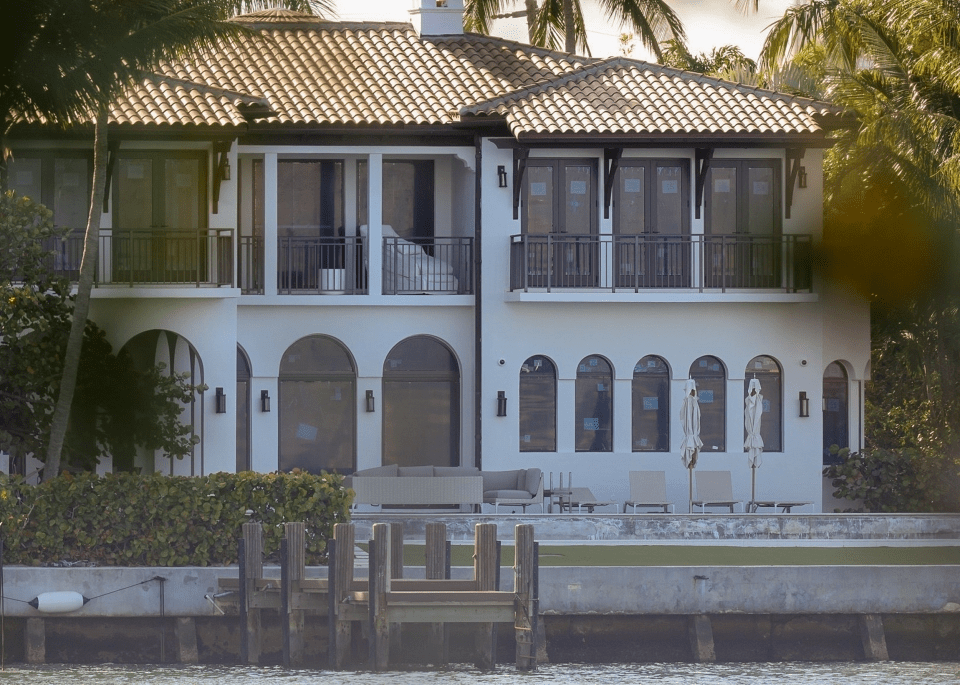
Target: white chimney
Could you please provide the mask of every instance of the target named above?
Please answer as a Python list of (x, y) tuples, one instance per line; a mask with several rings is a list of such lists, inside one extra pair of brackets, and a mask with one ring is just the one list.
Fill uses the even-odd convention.
[(463, 0), (413, 0), (414, 8), (410, 10), (411, 20), (415, 30), (421, 36), (457, 35), (463, 34)]

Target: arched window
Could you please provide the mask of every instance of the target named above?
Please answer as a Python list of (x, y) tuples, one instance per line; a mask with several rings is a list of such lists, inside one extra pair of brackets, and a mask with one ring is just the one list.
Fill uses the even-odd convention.
[[(780, 366), (774, 359), (768, 356), (757, 356), (750, 361), (745, 369), (744, 388), (744, 397), (749, 390), (749, 382), (754, 378), (759, 381), (763, 398), (763, 410), (760, 427), (760, 434), (764, 444), (763, 452), (783, 452), (782, 429), (782, 383)], [(743, 435), (746, 439), (746, 428)]]
[(635, 365), (632, 383), (632, 452), (644, 451), (667, 452), (670, 448), (669, 416), (670, 411), (669, 370), (665, 361), (657, 356), (645, 356)]
[(611, 364), (603, 358), (598, 356), (590, 356), (583, 359), (578, 366), (575, 390), (575, 443), (577, 452), (612, 452), (612, 426), (613, 414), (612, 385), (613, 377)]
[(830, 448), (835, 445), (839, 448), (849, 447), (849, 429), (848, 378), (847, 373), (843, 365), (835, 361), (827, 366), (823, 376), (823, 464), (838, 464), (839, 460)]
[(385, 360), (383, 372), (383, 463), (404, 466), (432, 465), (437, 466), (457, 466), (460, 460), (460, 376), (458, 362), (449, 348), (438, 340), (425, 336), (415, 336), (398, 343), (390, 352)]
[(356, 467), (356, 373), (353, 361), (348, 351), (334, 339), (319, 335), (302, 338), (288, 348), (281, 359), (279, 374), (279, 469), (284, 472), (296, 468), (313, 473), (323, 470), (344, 473), (351, 473)]
[(236, 472), (251, 470), (250, 424), (251, 404), (250, 386), (251, 370), (249, 360), (243, 350), (238, 344), (237, 348), (236, 413)]
[(691, 365), (689, 377), (696, 381), (701, 417), (701, 428), (700, 437), (703, 443), (702, 451), (726, 451), (725, 438), (726, 371), (722, 362), (714, 356), (702, 356)]
[(519, 388), (519, 443), (521, 452), (540, 451), (556, 451), (556, 401), (557, 381), (556, 368), (550, 360), (542, 356), (535, 356), (526, 360), (520, 369)]

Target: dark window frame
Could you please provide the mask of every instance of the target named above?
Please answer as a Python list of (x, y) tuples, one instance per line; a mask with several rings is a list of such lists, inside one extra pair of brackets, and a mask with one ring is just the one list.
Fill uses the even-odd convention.
[[(689, 369), (689, 378), (696, 380), (697, 392), (701, 414), (701, 439), (704, 444), (700, 451), (708, 453), (719, 453), (727, 451), (726, 441), (727, 401), (727, 389), (728, 371), (724, 362), (714, 355), (703, 355), (695, 360)], [(708, 425), (713, 419), (709, 418), (713, 412), (712, 407), (704, 408), (705, 403), (719, 408), (720, 445), (713, 445), (709, 440), (710, 434), (704, 432), (704, 413), (708, 415)], [(724, 396), (717, 402), (715, 394), (709, 403), (703, 402), (704, 380), (720, 380), (717, 386)], [(699, 373), (700, 361), (711, 360), (716, 361), (719, 365), (722, 376), (715, 373)]]
[[(614, 451), (614, 413), (615, 409), (613, 387), (616, 376), (613, 364), (607, 358), (600, 355), (587, 355), (578, 363), (575, 384), (575, 452), (609, 453)], [(594, 408), (607, 411), (607, 425), (602, 424), (603, 415), (589, 417), (581, 411), (581, 390), (584, 384), (591, 382), (596, 385), (595, 379), (602, 376), (609, 379), (609, 390), (591, 390), (595, 395)], [(592, 359), (598, 359), (606, 365), (607, 373), (593, 375), (580, 369), (592, 367), (587, 361)], [(588, 430), (584, 426), (587, 418), (594, 418), (598, 420), (597, 428)], [(589, 447), (580, 447), (592, 436), (592, 440)], [(601, 435), (605, 432), (609, 434), (605, 442)], [(603, 392), (608, 394), (607, 399), (602, 396)], [(600, 413), (594, 410), (594, 414)]]
[[(749, 196), (748, 189), (749, 177), (747, 170), (751, 168), (768, 168), (772, 170), (773, 185), (772, 194), (774, 201), (774, 223), (772, 236), (782, 235), (783, 227), (783, 200), (782, 163), (780, 159), (765, 158), (757, 159), (714, 159), (710, 163), (710, 168), (707, 175), (704, 197), (704, 232), (708, 235), (755, 235), (750, 229), (748, 218)], [(713, 171), (720, 168), (735, 168), (737, 177), (735, 190), (736, 224), (734, 234), (714, 231), (713, 212), (711, 198), (713, 191)]]
[[(658, 453), (670, 452), (670, 432), (671, 418), (670, 403), (671, 395), (670, 391), (671, 371), (670, 366), (664, 358), (658, 355), (646, 355), (635, 364), (631, 387), (631, 451), (639, 453), (653, 452)], [(643, 390), (640, 386), (640, 380), (657, 378), (661, 385), (657, 389), (658, 406), (657, 411), (657, 443), (651, 447), (638, 446), (641, 413), (643, 409), (643, 398), (650, 396), (649, 394), (639, 394)], [(663, 372), (648, 374), (636, 371), (647, 360), (657, 360), (664, 368)], [(638, 396), (641, 402), (638, 407)]]
[[(744, 398), (749, 390), (749, 381), (756, 377), (761, 386), (761, 394), (766, 402), (771, 402), (771, 411), (763, 413), (761, 420), (761, 436), (764, 441), (763, 453), (784, 453), (783, 369), (778, 360), (771, 355), (757, 355), (750, 360), (745, 370), (744, 385)], [(776, 373), (751, 369), (751, 365), (762, 358), (770, 360), (776, 367)], [(775, 419), (777, 428), (775, 433), (776, 443), (772, 445), (769, 419)], [(777, 398), (772, 396), (770, 390), (770, 379), (776, 375)], [(746, 439), (746, 428), (744, 428), (744, 439)], [(777, 411), (773, 411), (774, 401)]]
[[(518, 385), (519, 447), (519, 452), (557, 452), (557, 402), (558, 374), (556, 364), (548, 357), (544, 355), (534, 355), (526, 360), (521, 368)], [(552, 371), (550, 379), (552, 386), (550, 397), (552, 404), (552, 419), (548, 430), (542, 427), (539, 428), (545, 435), (542, 440), (525, 442), (524, 437), (528, 435), (532, 436), (534, 431), (524, 432), (529, 423), (525, 421), (525, 417), (530, 417), (529, 394), (524, 391), (524, 379), (535, 380), (542, 380), (547, 375), (535, 369), (534, 375), (524, 371), (527, 365), (534, 366), (536, 359), (545, 363), (540, 366), (548, 365)], [(535, 448), (524, 446), (532, 443), (538, 445), (550, 444), (548, 448), (540, 446)]]
[[(540, 158), (528, 158), (523, 183), (521, 221), (521, 229), (524, 234), (529, 234), (528, 225), (528, 213), (531, 177), (529, 172), (532, 167), (552, 167), (554, 171), (553, 180), (553, 223), (550, 233), (555, 234), (586, 235), (595, 236), (599, 233), (598, 163), (596, 158)], [(590, 168), (589, 211), (590, 222), (589, 233), (585, 234), (568, 233), (563, 209), (567, 190), (566, 177), (566, 168), (575, 166), (586, 166)]]

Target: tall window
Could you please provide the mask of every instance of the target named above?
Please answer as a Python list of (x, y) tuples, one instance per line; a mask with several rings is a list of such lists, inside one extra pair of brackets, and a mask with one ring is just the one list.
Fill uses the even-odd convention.
[(612, 389), (613, 375), (612, 368), (608, 361), (598, 356), (590, 356), (583, 359), (578, 366), (575, 390), (575, 443), (577, 452), (611, 452), (613, 443), (612, 436), (613, 406)]
[(519, 382), (519, 443), (521, 452), (556, 451), (556, 395), (557, 387), (556, 368), (550, 360), (542, 356), (535, 356), (526, 360), (521, 368)]
[[(400, 237), (409, 240), (434, 238), (435, 232), (434, 160), (383, 160), (382, 165), (382, 224), (391, 226)], [(359, 226), (368, 224), (368, 168), (366, 160), (359, 160), (358, 165), (358, 176), (357, 210)]]
[(448, 347), (436, 339), (425, 336), (416, 336), (403, 341), (392, 349), (385, 360), (383, 372), (383, 463), (404, 466), (434, 465), (439, 466), (457, 466), (460, 460), (460, 376), (458, 362)]
[(522, 224), (527, 252), (527, 281), (531, 286), (588, 287), (596, 284), (599, 253), (596, 238), (598, 220), (595, 160), (581, 159), (537, 159), (529, 159), (524, 177), (524, 186)]
[[(779, 364), (772, 358), (768, 356), (759, 356), (752, 359), (748, 364), (745, 370), (744, 387), (744, 397), (749, 389), (749, 382), (754, 378), (760, 382), (763, 399), (763, 409), (760, 434), (764, 444), (763, 452), (783, 452), (782, 427), (782, 389), (781, 370)], [(746, 429), (743, 435), (746, 439)]]
[(681, 287), (689, 284), (690, 259), (689, 220), (688, 162), (675, 160), (623, 160), (620, 165), (615, 186), (614, 217), (617, 275), (617, 285), (621, 287)]
[(636, 452), (644, 451), (667, 452), (670, 448), (669, 442), (670, 438), (669, 424), (670, 410), (669, 370), (665, 361), (657, 356), (645, 356), (635, 365), (632, 384), (632, 450)]
[(313, 473), (323, 470), (344, 473), (353, 472), (356, 464), (356, 370), (350, 354), (340, 343), (328, 337), (318, 335), (301, 339), (288, 348), (281, 359), (279, 377), (280, 471), (287, 471), (296, 468)]
[(236, 472), (251, 470), (250, 429), (251, 399), (250, 379), (251, 375), (250, 362), (242, 349), (238, 344), (237, 351), (236, 416)]
[(838, 459), (832, 452), (831, 448), (834, 444), (839, 448), (849, 447), (848, 394), (849, 383), (847, 373), (843, 365), (835, 361), (827, 366), (823, 376), (823, 454), (824, 464), (838, 463)]
[(726, 371), (722, 362), (714, 356), (703, 356), (695, 361), (690, 369), (689, 377), (696, 381), (701, 417), (701, 428), (700, 437), (703, 443), (702, 451), (726, 451), (725, 439)]

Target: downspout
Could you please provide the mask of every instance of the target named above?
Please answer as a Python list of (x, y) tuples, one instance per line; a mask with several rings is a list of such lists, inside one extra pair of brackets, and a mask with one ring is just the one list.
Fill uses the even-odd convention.
[(482, 315), (481, 279), (482, 225), (481, 204), (482, 172), (482, 136), (477, 132), (474, 139), (475, 143), (476, 169), (475, 174), (475, 225), (474, 248), (474, 295), (475, 299), (474, 310), (475, 342), (474, 360), (475, 412), (475, 458), (475, 464), (478, 469), (482, 469)]

